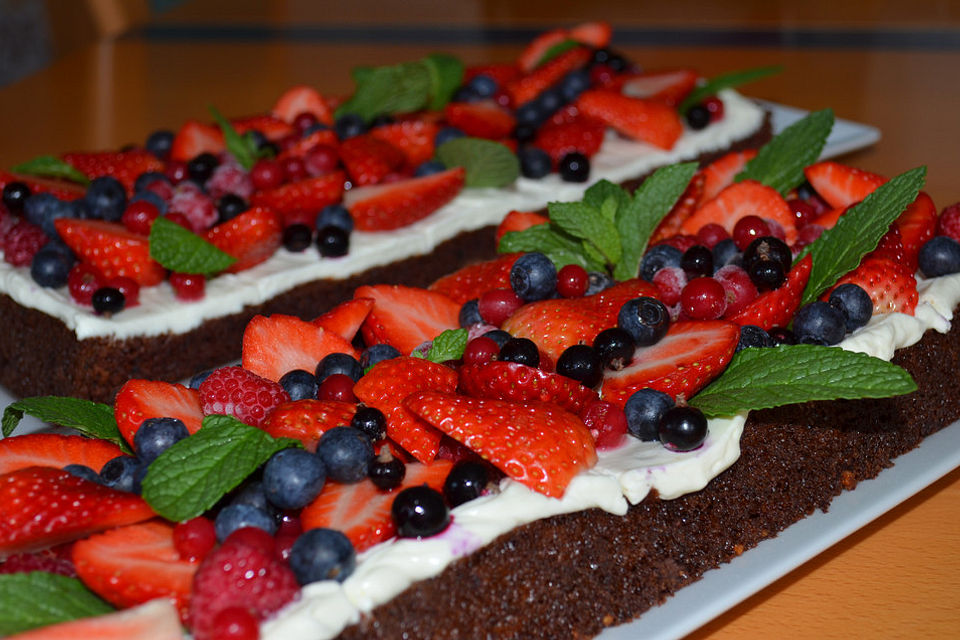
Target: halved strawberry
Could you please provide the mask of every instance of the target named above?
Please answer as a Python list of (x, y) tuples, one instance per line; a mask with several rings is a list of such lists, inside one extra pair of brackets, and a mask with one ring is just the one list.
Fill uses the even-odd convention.
[(290, 315), (275, 314), (268, 316), (258, 315), (251, 319), (245, 329), (242, 342), (242, 366), (261, 377), (277, 382), (288, 372), (299, 369), (313, 373), (320, 360), (332, 353), (345, 353), (354, 357), (358, 355), (350, 343), (340, 336), (319, 326)]
[(217, 155), (225, 149), (224, 137), (220, 128), (215, 125), (193, 120), (188, 120), (181, 127), (177, 133), (171, 146), (170, 159), (185, 162), (202, 153), (207, 152)]
[(287, 89), (278, 99), (272, 109), (272, 115), (291, 124), (300, 113), (309, 113), (315, 116), (319, 122), (328, 125), (333, 125), (333, 118), (331, 110), (320, 94), (310, 86), (299, 85)]
[(683, 133), (684, 126), (676, 110), (661, 103), (627, 96), (615, 91), (600, 89), (594, 89), (583, 92), (575, 103), (581, 113), (599, 120), (623, 135), (635, 140), (648, 143), (662, 149), (671, 149)]
[(129, 193), (133, 193), (134, 185), (137, 177), (143, 173), (150, 172), (161, 172), (164, 168), (164, 163), (151, 153), (142, 149), (134, 149), (125, 151), (75, 152), (63, 154), (62, 159), (69, 164), (91, 179), (98, 177), (109, 175), (120, 181)]
[(457, 374), (450, 368), (421, 358), (401, 357), (379, 362), (354, 385), (354, 393), (359, 400), (382, 411), (387, 419), (387, 436), (420, 461), (426, 463), (432, 462), (436, 456), (442, 434), (420, 420), (402, 404), (403, 398), (412, 393), (425, 390), (454, 391), (457, 385)]
[(873, 313), (878, 314), (897, 312), (913, 315), (918, 299), (915, 274), (904, 264), (884, 258), (865, 258), (856, 269), (839, 279), (836, 284), (824, 294), (825, 298), (837, 286), (847, 283), (857, 284), (867, 292), (874, 304)]
[(724, 188), (734, 183), (735, 176), (739, 174), (750, 160), (756, 156), (758, 150), (752, 149), (741, 151), (732, 151), (722, 156), (702, 169), (704, 177), (704, 185), (701, 204), (715, 198)]
[(281, 404), (270, 413), (263, 429), (273, 437), (285, 437), (299, 440), (308, 451), (315, 452), (319, 440), (323, 433), (337, 426), (349, 426), (357, 408), (356, 404), (342, 401), (330, 400), (302, 399)]
[(870, 172), (844, 165), (835, 161), (822, 161), (804, 168), (804, 174), (816, 193), (826, 201), (831, 207), (838, 208), (846, 207), (863, 199), (881, 185), (887, 182), (887, 178)]
[(652, 388), (663, 392), (675, 398), (682, 396), (688, 399), (722, 372), (732, 357), (739, 340), (739, 325), (721, 320), (705, 321), (682, 321), (672, 324), (663, 338), (651, 346), (637, 347), (629, 364), (620, 370), (605, 370), (601, 393), (603, 399), (622, 407), (634, 392), (644, 388)]
[(695, 211), (698, 205), (703, 199), (703, 192), (705, 184), (705, 176), (703, 172), (698, 172), (693, 177), (685, 190), (669, 212), (660, 222), (651, 236), (650, 245), (655, 244), (680, 234), (684, 223)]
[(461, 130), (469, 136), (495, 140), (509, 136), (517, 125), (513, 114), (501, 107), (494, 100), (485, 100), (476, 102), (451, 102), (444, 108), (444, 114), (448, 124)]
[(342, 171), (334, 171), (328, 174), (288, 183), (275, 188), (256, 192), (251, 197), (251, 205), (270, 209), (281, 216), (286, 224), (298, 222), (312, 226), (320, 209), (328, 205), (339, 202), (342, 198), (345, 175)]
[(338, 335), (348, 342), (352, 341), (372, 309), (374, 302), (371, 298), (354, 298), (341, 303), (329, 311), (311, 321), (312, 323)]
[(181, 559), (173, 540), (173, 525), (162, 521), (155, 520), (118, 528), (76, 542), (73, 547), (72, 556), (79, 577), (89, 589), (117, 607), (124, 608), (135, 606), (157, 598), (170, 599), (176, 604), (181, 620), (185, 620), (188, 612), (192, 581), (198, 563)]
[(406, 156), (402, 151), (390, 143), (371, 136), (359, 135), (343, 141), (339, 148), (340, 157), (354, 186), (363, 186), (377, 184), (387, 175), (400, 169), (406, 163)]
[(403, 488), (426, 485), (440, 492), (453, 463), (447, 460), (438, 460), (429, 465), (414, 463), (407, 463), (405, 477), (400, 487), (391, 491), (380, 490), (368, 479), (352, 484), (327, 483), (317, 498), (301, 512), (301, 520), (304, 530), (315, 528), (331, 528), (341, 531), (351, 540), (357, 552), (361, 552), (396, 535), (396, 526), (392, 518), (391, 509), (394, 498)]
[(67, 435), (48, 433), (35, 433), (16, 436), (11, 436), (0, 439), (0, 475), (31, 466), (41, 466), (61, 468), (71, 464), (82, 464), (99, 472), (105, 463), (123, 453), (117, 445), (104, 440), (76, 435)]
[(578, 152), (588, 157), (592, 157), (600, 148), (603, 142), (607, 126), (599, 120), (591, 118), (580, 117), (567, 122), (557, 124), (547, 123), (540, 127), (534, 140), (533, 145), (547, 152), (550, 156), (554, 167), (558, 166), (565, 155), (572, 152)]
[(898, 227), (893, 223), (888, 230), (880, 240), (876, 248), (864, 257), (871, 257), (886, 258), (894, 261), (901, 262), (905, 260), (905, 253), (903, 245), (902, 236)]
[(768, 331), (776, 327), (788, 327), (795, 313), (799, 308), (803, 293), (809, 278), (812, 265), (812, 259), (809, 255), (793, 266), (788, 273), (785, 281), (779, 288), (765, 292), (756, 298), (736, 314), (723, 318), (741, 325), (756, 325)]
[(491, 361), (486, 363), (462, 366), (459, 371), (460, 391), (469, 396), (521, 402), (550, 402), (572, 413), (579, 414), (586, 404), (598, 397), (595, 391), (565, 376), (514, 362)]
[(359, 231), (386, 231), (406, 226), (427, 216), (446, 204), (459, 194), (464, 185), (465, 171), (461, 166), (420, 178), (412, 178), (391, 183), (351, 189), (344, 197), (344, 203), (349, 210)]
[(784, 230), (787, 244), (792, 244), (796, 238), (795, 217), (783, 197), (774, 189), (754, 180), (746, 180), (730, 185), (722, 190), (715, 198), (706, 202), (683, 223), (681, 230), (684, 234), (695, 235), (703, 225), (710, 223), (721, 224), (731, 235), (738, 220), (746, 215), (755, 215), (778, 223)]
[(0, 189), (12, 182), (22, 182), (30, 188), (31, 194), (42, 193), (50, 193), (62, 200), (75, 200), (85, 195), (86, 189), (81, 185), (63, 180), (39, 177), (10, 172), (0, 169)]
[(608, 46), (612, 37), (612, 28), (609, 23), (601, 21), (594, 21), (581, 23), (571, 28), (568, 33), (569, 38), (597, 49), (603, 48)]
[(506, 84), (503, 88), (512, 100), (513, 105), (518, 106), (530, 101), (537, 97), (540, 93), (560, 81), (567, 73), (582, 68), (589, 62), (592, 55), (591, 51), (586, 47), (581, 46), (567, 51), (537, 67), (525, 75)]
[(204, 238), (219, 249), (237, 259), (226, 271), (234, 273), (250, 268), (270, 258), (281, 245), (283, 225), (279, 215), (271, 209), (261, 206), (254, 206), (236, 217), (212, 227), (204, 234)]
[(619, 84), (622, 93), (627, 96), (659, 102), (675, 108), (692, 91), (696, 84), (698, 76), (694, 70), (686, 68), (681, 68), (625, 75), (622, 81), (614, 84), (612, 88)]
[(406, 159), (406, 168), (413, 169), (432, 158), (434, 154), (435, 147), (434, 142), (436, 134), (439, 130), (439, 126), (435, 123), (417, 119), (419, 120), (400, 120), (373, 128), (368, 134), (371, 137), (389, 143), (401, 151)]
[(407, 408), (427, 422), (478, 453), (512, 478), (534, 490), (551, 497), (562, 497), (571, 479), (582, 470), (592, 467), (597, 461), (593, 438), (580, 418), (551, 403), (518, 403), (502, 400), (471, 398), (449, 393), (427, 391), (409, 396), (404, 402)]
[(570, 38), (567, 29), (555, 29), (543, 33), (539, 35), (527, 45), (518, 58), (517, 65), (521, 71), (528, 73), (537, 67), (545, 54), (553, 47)]
[(496, 63), (492, 64), (468, 66), (464, 72), (464, 84), (469, 83), (470, 80), (479, 75), (483, 75), (492, 79), (501, 87), (520, 76), (522, 71), (517, 65), (509, 63)]
[(266, 114), (261, 114), (242, 118), (232, 119), (231, 123), (235, 130), (241, 135), (249, 131), (257, 131), (263, 135), (268, 141), (277, 141), (297, 133), (297, 130), (290, 124), (282, 119)]
[(400, 285), (363, 285), (355, 291), (355, 298), (370, 298), (374, 300), (373, 308), (364, 322), (361, 330), (368, 345), (385, 343), (397, 348), (402, 354), (408, 354), (423, 343), (434, 338), (446, 330), (459, 328), (459, 304), (439, 292)]
[(81, 260), (94, 266), (108, 279), (125, 276), (132, 279), (142, 286), (153, 286), (163, 281), (166, 275), (166, 269), (150, 257), (149, 238), (131, 232), (119, 223), (106, 222), (101, 220), (85, 220), (69, 218), (59, 218), (53, 222), (61, 238)]
[(174, 606), (170, 601), (158, 599), (136, 607), (103, 615), (82, 618), (38, 628), (9, 637), (9, 640), (76, 640), (80, 638), (103, 640), (181, 640), (183, 636), (181, 624)]
[(195, 433), (201, 426), (203, 415), (197, 390), (174, 383), (137, 379), (131, 379), (122, 386), (115, 399), (114, 406), (114, 416), (121, 434), (128, 443), (133, 444), (134, 435), (144, 420), (151, 418), (171, 417), (183, 421), (189, 433)]
[(28, 467), (0, 476), (0, 511), (3, 515), (3, 525), (0, 529), (0, 558), (15, 553), (32, 551), (79, 539), (110, 528), (143, 521), (155, 515), (149, 505), (137, 495), (116, 490), (72, 475), (65, 471), (49, 467)]
[(339, 146), (339, 140), (332, 129), (325, 129), (315, 131), (303, 137), (298, 138), (292, 144), (286, 145), (277, 157), (278, 161), (288, 157), (298, 157), (302, 158), (306, 156), (308, 152), (320, 146), (330, 147), (336, 150)]
[(443, 277), (431, 284), (429, 290), (441, 293), (460, 305), (485, 293), (490, 290), (510, 287), (510, 272), (513, 265), (523, 253), (508, 253), (492, 260), (466, 266), (453, 273)]
[(937, 210), (930, 196), (924, 192), (920, 192), (917, 197), (894, 222), (893, 226), (899, 229), (904, 251), (904, 263), (911, 272), (915, 272), (917, 268), (917, 260), (920, 250), (935, 234), (938, 218)]
[(498, 226), (495, 239), (498, 244), (505, 233), (513, 231), (521, 231), (533, 226), (549, 222), (549, 218), (542, 213), (512, 210), (506, 215)]

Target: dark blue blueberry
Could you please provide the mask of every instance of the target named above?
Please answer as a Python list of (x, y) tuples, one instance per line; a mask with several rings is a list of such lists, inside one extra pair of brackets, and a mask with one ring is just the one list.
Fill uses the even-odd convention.
[(134, 193), (138, 194), (147, 190), (150, 185), (158, 181), (170, 184), (171, 182), (169, 178), (164, 174), (159, 172), (144, 172), (135, 178), (134, 187)]
[(238, 505), (242, 504), (254, 507), (268, 514), (273, 518), (275, 522), (279, 522), (282, 513), (267, 499), (264, 487), (262, 482), (258, 480), (253, 480), (245, 483), (240, 490), (235, 493), (231, 498), (229, 502), (230, 505)]
[(319, 385), (315, 375), (305, 370), (298, 369), (286, 373), (280, 378), (279, 383), (289, 395), (291, 401), (306, 399), (316, 399)]
[(769, 333), (760, 327), (753, 325), (742, 325), (740, 331), (740, 335), (736, 351), (738, 352), (744, 349), (753, 347), (760, 348), (773, 347), (774, 343)]
[(513, 337), (507, 332), (500, 329), (494, 329), (483, 334), (483, 336), (491, 339), (501, 348)]
[(203, 186), (210, 178), (220, 162), (217, 156), (208, 152), (203, 152), (192, 158), (187, 163), (187, 172), (190, 178), (199, 185)]
[(188, 386), (192, 389), (199, 389), (199, 387), (212, 373), (214, 369), (209, 369), (211, 370), (202, 371), (196, 374), (191, 378)]
[(578, 183), (585, 182), (589, 179), (590, 171), (590, 161), (584, 154), (575, 151), (566, 154), (560, 161), (558, 167), (558, 173), (563, 181)]
[(56, 252), (64, 256), (70, 260), (72, 264), (76, 262), (76, 256), (67, 244), (58, 236), (57, 236), (50, 239), (41, 249), (42, 250)]
[(134, 449), (141, 460), (147, 464), (149, 464), (175, 443), (189, 436), (189, 433), (184, 423), (179, 419), (167, 417), (149, 418), (141, 424), (134, 436)]
[(349, 233), (353, 231), (354, 227), (354, 221), (346, 207), (340, 204), (331, 204), (322, 208), (317, 216), (315, 225), (318, 230), (324, 227), (331, 226), (339, 228)]
[(435, 136), (434, 142), (436, 148), (438, 148), (448, 141), (464, 137), (467, 135), (464, 132), (458, 128), (449, 126), (440, 129)]
[(467, 86), (462, 86), (457, 89), (452, 97), (451, 102), (468, 103), (480, 101), (481, 97), (471, 88)]
[(341, 140), (345, 140), (364, 133), (367, 129), (366, 123), (362, 117), (354, 113), (348, 113), (336, 118), (334, 125), (334, 130), (337, 136)]
[(85, 199), (79, 198), (71, 201), (72, 211), (72, 217), (79, 219), (90, 219), (94, 218), (93, 212), (90, 206)]
[(510, 272), (510, 281), (513, 291), (523, 300), (528, 302), (545, 299), (550, 297), (556, 292), (557, 270), (552, 261), (540, 252), (530, 252), (519, 257), (513, 265)]
[(654, 275), (661, 269), (667, 267), (680, 267), (680, 265), (683, 253), (678, 249), (669, 245), (663, 244), (652, 246), (641, 259), (639, 276), (648, 282), (652, 282)]
[(594, 339), (593, 346), (599, 356), (604, 367), (619, 370), (631, 361), (635, 350), (635, 345), (632, 335), (627, 331), (618, 327), (602, 330)]
[(842, 312), (827, 302), (817, 301), (800, 308), (794, 316), (793, 331), (799, 343), (808, 344), (834, 345), (840, 342), (846, 334), (846, 321)]
[(43, 288), (59, 288), (66, 285), (69, 273), (75, 261), (69, 252), (65, 253), (55, 248), (47, 248), (50, 242), (37, 252), (32, 259), (30, 271), (32, 279)]
[(316, 241), (319, 254), (323, 257), (340, 257), (346, 255), (349, 251), (349, 232), (339, 227), (333, 226), (325, 226), (318, 229)]
[(590, 75), (588, 69), (579, 69), (567, 73), (560, 82), (559, 89), (562, 97), (565, 102), (571, 102), (577, 98), (580, 94), (590, 86)]
[(133, 473), (133, 486), (131, 492), (140, 495), (142, 492), (142, 483), (149, 470), (149, 464), (143, 463), (142, 460)]
[(377, 115), (371, 120), (369, 124), (369, 128), (371, 129), (384, 126), (395, 123), (396, 119), (388, 113), (382, 113)]
[(425, 485), (406, 488), (397, 495), (392, 503), (391, 512), (399, 537), (417, 538), (433, 536), (446, 529), (450, 521), (448, 509), (440, 493)]
[(808, 181), (805, 181), (797, 187), (797, 197), (802, 200), (807, 200), (816, 194), (816, 193), (812, 186)]
[(831, 292), (828, 302), (843, 314), (845, 321), (846, 331), (851, 332), (867, 324), (873, 314), (873, 302), (865, 290), (856, 284), (846, 283), (838, 286)]
[(92, 305), (95, 312), (100, 315), (111, 315), (119, 312), (124, 309), (126, 302), (124, 294), (118, 289), (113, 287), (101, 287), (94, 292), (92, 299)]
[(688, 451), (699, 447), (706, 438), (708, 431), (708, 424), (705, 416), (698, 409), (688, 406), (676, 406), (666, 411), (660, 423), (659, 430), (659, 437), (662, 443), (669, 449), (676, 451)]
[(107, 486), (119, 490), (127, 492), (134, 492), (135, 484), (135, 477), (142, 464), (138, 458), (126, 455), (122, 455), (114, 458), (105, 463), (101, 469), (99, 475), (102, 481)]
[(305, 138), (309, 136), (314, 133), (321, 131), (329, 130), (331, 128), (329, 126), (320, 122), (312, 124), (303, 131), (302, 137)]
[(469, 81), (466, 86), (472, 89), (475, 94), (481, 98), (491, 98), (497, 91), (499, 86), (496, 80), (489, 76), (484, 74), (478, 74)]
[(549, 174), (552, 169), (552, 162), (548, 153), (541, 148), (530, 146), (526, 146), (519, 149), (517, 153), (520, 165), (521, 173), (524, 177), (534, 179), (539, 179)]
[(363, 374), (363, 368), (358, 360), (349, 354), (343, 353), (331, 353), (324, 357), (316, 367), (316, 378), (318, 383), (322, 383), (329, 376), (335, 374), (345, 374), (357, 382)]
[(313, 242), (313, 233), (311, 228), (305, 224), (293, 223), (284, 228), (282, 235), (282, 244), (285, 249), (291, 252), (300, 253), (307, 249)]
[(929, 278), (942, 276), (960, 272), (960, 243), (948, 236), (936, 236), (925, 244), (919, 252), (918, 261), (919, 267), (924, 276)]
[(220, 197), (217, 203), (218, 221), (223, 222), (228, 221), (238, 216), (249, 208), (249, 205), (244, 198), (232, 193), (227, 193)]
[(468, 301), (461, 306), (458, 317), (459, 325), (460, 327), (465, 328), (475, 324), (482, 323), (483, 319), (480, 315), (478, 307), (478, 299), (475, 298)]
[(446, 166), (441, 162), (434, 160), (430, 160), (419, 165), (414, 172), (414, 177), (423, 177), (440, 173), (446, 170)]
[(157, 209), (160, 215), (165, 215), (167, 212), (169, 207), (167, 202), (159, 195), (152, 191), (147, 190), (138, 192), (131, 198), (131, 202), (142, 201), (147, 201), (154, 205)]
[(727, 238), (717, 243), (712, 249), (714, 269), (717, 270), (731, 263), (731, 260), (740, 255), (735, 243), (732, 238)]
[(781, 327), (774, 327), (768, 332), (775, 346), (779, 346), (784, 344), (789, 345), (797, 344), (797, 338), (791, 330)]
[(251, 140), (254, 146), (257, 150), (264, 148), (265, 145), (272, 144), (262, 132), (255, 129), (251, 129), (244, 133), (243, 135)]
[(542, 113), (548, 117), (558, 110), (565, 102), (559, 88), (552, 87), (545, 90), (538, 95), (536, 99)]
[(158, 130), (151, 133), (148, 137), (145, 144), (145, 149), (160, 159), (166, 159), (170, 152), (174, 138), (174, 132), (167, 130)]
[(31, 194), (29, 186), (20, 181), (15, 181), (5, 184), (2, 190), (2, 202), (11, 213), (19, 214), (22, 213), (25, 201)]
[(40, 227), (50, 237), (59, 237), (53, 221), (59, 218), (73, 217), (73, 208), (70, 202), (60, 200), (48, 193), (38, 193), (27, 198), (23, 206), (24, 217), (30, 222)]
[(559, 374), (576, 381), (589, 388), (595, 387), (601, 380), (603, 373), (603, 364), (600, 356), (596, 349), (586, 344), (576, 344), (565, 349), (557, 360), (555, 370)]
[(686, 121), (689, 127), (694, 130), (700, 130), (705, 128), (710, 122), (710, 112), (703, 104), (698, 104), (689, 108), (686, 114)]
[(326, 470), (320, 458), (306, 450), (297, 448), (290, 448), (278, 452), (270, 458), (264, 468), (262, 482), (267, 499), (275, 506), (282, 509), (300, 509), (313, 501), (322, 489), (326, 478)]
[(649, 388), (645, 388), (635, 392), (627, 401), (624, 406), (629, 434), (643, 441), (653, 441), (659, 439), (659, 425), (665, 413), (675, 405), (674, 400), (666, 393)]
[(539, 366), (540, 362), (539, 350), (534, 342), (526, 338), (517, 338), (511, 337), (502, 345), (498, 355), (499, 361), (513, 362), (530, 366), (535, 368)]
[(304, 532), (294, 543), (290, 551), (289, 564), (298, 582), (302, 585), (325, 580), (334, 580), (341, 582), (354, 572), (356, 564), (355, 550), (349, 539), (340, 531), (324, 528), (316, 528)]
[(670, 321), (669, 312), (662, 302), (652, 297), (642, 296), (629, 301), (622, 306), (618, 314), (618, 326), (627, 331), (638, 346), (648, 346), (656, 343), (664, 336), (668, 329)]
[(338, 482), (347, 483), (353, 483), (361, 481), (368, 473), (368, 467), (374, 455), (373, 449), (370, 439), (362, 432), (351, 427), (334, 427), (323, 434), (319, 440), (316, 453), (323, 462), (327, 470), (328, 477)]
[(127, 203), (126, 191), (122, 184), (116, 179), (111, 176), (102, 176), (92, 180), (87, 189), (84, 199), (90, 208), (92, 217), (115, 222), (120, 220)]
[(246, 527), (257, 527), (272, 535), (276, 532), (277, 524), (273, 516), (263, 510), (248, 504), (239, 503), (230, 505), (222, 509), (218, 514), (214, 522), (217, 541), (221, 543), (232, 533), (238, 529)]
[(101, 479), (97, 472), (88, 466), (81, 464), (69, 464), (64, 467), (64, 470), (74, 476), (94, 483), (101, 484)]
[(530, 125), (535, 129), (539, 127), (546, 118), (539, 104), (533, 100), (522, 105), (516, 110), (515, 115), (518, 126), (523, 125)]
[(361, 404), (358, 407), (349, 425), (365, 434), (372, 442), (378, 442), (386, 437), (386, 417), (379, 409)]
[(588, 287), (584, 295), (586, 296), (598, 293), (616, 284), (614, 279), (604, 272), (590, 271), (588, 274)]
[(361, 354), (360, 364), (363, 370), (366, 370), (378, 363), (382, 361), (399, 357), (402, 355), (396, 348), (386, 344), (376, 344), (366, 348)]
[(474, 461), (464, 460), (456, 463), (448, 475), (443, 486), (443, 494), (449, 504), (454, 507), (479, 497), (486, 488), (490, 480), (486, 464)]
[(528, 123), (518, 123), (513, 132), (513, 136), (519, 144), (529, 144), (535, 140), (537, 132), (537, 125)]

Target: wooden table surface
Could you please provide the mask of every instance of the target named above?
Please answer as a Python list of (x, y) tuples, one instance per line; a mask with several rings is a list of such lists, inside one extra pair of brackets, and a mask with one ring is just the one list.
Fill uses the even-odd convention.
[[(40, 154), (113, 147), (142, 140), (156, 127), (176, 128), (185, 118), (207, 118), (209, 103), (228, 115), (239, 116), (265, 110), (286, 86), (306, 82), (331, 95), (350, 91), (349, 69), (355, 65), (391, 63), (415, 58), (439, 49), (456, 54), (468, 63), (511, 59), (520, 49), (520, 38), (510, 37), (510, 25), (529, 29), (543, 25), (543, 17), (513, 23), (492, 11), (485, 20), (499, 29), (500, 42), (489, 45), (462, 28), (485, 16), (470, 15), (426, 20), (440, 44), (400, 42), (381, 33), (377, 42), (330, 38), (330, 27), (290, 20), (292, 3), (279, 3), (285, 11), (255, 13), (257, 28), (237, 31), (235, 21), (250, 17), (243, 11), (258, 3), (240, 2), (236, 14), (180, 12), (126, 38), (77, 50), (44, 71), (0, 91), (0, 168)], [(751, 16), (724, 15), (693, 27), (673, 21), (676, 12), (703, 10), (703, 3), (684, 3), (670, 15), (654, 12), (645, 24), (638, 12), (629, 14), (627, 42), (615, 41), (628, 56), (646, 67), (693, 66), (706, 76), (760, 65), (783, 64), (784, 73), (746, 88), (750, 95), (809, 109), (832, 107), (838, 116), (880, 127), (884, 138), (877, 145), (847, 157), (855, 166), (890, 175), (924, 164), (929, 168), (927, 189), (940, 208), (960, 199), (960, 52), (957, 11), (951, 3), (920, 3), (927, 13), (900, 13), (884, 3), (859, 3), (886, 9), (890, 25), (858, 21), (838, 3), (837, 19), (826, 27), (803, 10), (794, 15), (792, 36), (784, 37), (784, 3), (743, 3), (756, 11), (752, 22), (736, 22)], [(696, 632), (691, 638), (960, 637), (960, 469)], [(346, 11), (332, 21), (342, 26), (370, 24), (368, 15)], [(658, 37), (652, 26), (665, 29), (676, 41)], [(742, 23), (760, 31), (737, 32)], [(503, 3), (471, 3), (501, 8)]]

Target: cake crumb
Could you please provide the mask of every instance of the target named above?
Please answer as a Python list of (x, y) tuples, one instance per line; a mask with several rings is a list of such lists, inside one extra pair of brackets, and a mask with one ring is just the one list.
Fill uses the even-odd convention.
[(850, 470), (846, 470), (841, 473), (841, 482), (844, 489), (849, 491), (854, 489), (857, 485), (857, 479), (854, 473)]
[(606, 628), (614, 624), (615, 620), (613, 616), (609, 614), (605, 614), (602, 619), (602, 623)]

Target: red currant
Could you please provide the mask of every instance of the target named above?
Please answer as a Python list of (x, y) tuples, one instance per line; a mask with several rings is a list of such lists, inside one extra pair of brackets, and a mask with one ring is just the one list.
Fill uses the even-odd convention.
[(92, 305), (92, 300), (94, 292), (104, 286), (104, 278), (97, 269), (88, 263), (80, 262), (73, 266), (68, 275), (68, 289), (71, 296), (77, 304), (88, 306)]
[(708, 223), (699, 230), (696, 235), (697, 243), (712, 249), (717, 243), (730, 237), (730, 235), (723, 226), (716, 223)]
[(213, 619), (210, 636), (222, 640), (257, 640), (259, 636), (259, 622), (247, 608), (240, 606), (232, 606), (220, 610)]
[(797, 252), (818, 239), (825, 229), (819, 224), (812, 223), (806, 225), (798, 231), (797, 239), (792, 247), (793, 252)]
[(123, 212), (121, 219), (122, 224), (131, 232), (143, 235), (149, 235), (153, 222), (160, 214), (156, 206), (152, 203), (146, 200), (139, 200), (130, 203)]
[(715, 122), (723, 118), (724, 112), (724, 104), (717, 96), (712, 96), (705, 99), (702, 103), (707, 110), (710, 116), (710, 123)]
[(184, 301), (194, 301), (203, 299), (205, 292), (205, 277), (201, 274), (193, 274), (177, 273), (170, 273), (169, 280), (174, 292), (175, 297), (179, 300)]
[(106, 281), (104, 286), (114, 288), (118, 290), (124, 295), (126, 308), (139, 305), (139, 296), (140, 286), (136, 281), (129, 277), (123, 276), (116, 276)]
[(485, 322), (498, 327), (518, 309), (523, 303), (522, 299), (511, 289), (496, 289), (484, 293), (478, 300), (478, 311)]
[(665, 244), (674, 247), (683, 253), (693, 246), (697, 245), (698, 243), (697, 237), (692, 235), (682, 235), (678, 234), (665, 239), (658, 244)]
[(215, 547), (216, 543), (215, 527), (212, 521), (202, 516), (199, 516), (178, 524), (173, 529), (173, 539), (174, 545), (181, 559), (193, 562), (201, 560)]
[(719, 282), (725, 291), (726, 305), (725, 315), (732, 316), (740, 311), (759, 296), (759, 292), (747, 273), (742, 267), (734, 265), (727, 265), (718, 270), (713, 277)]
[(732, 236), (735, 244), (740, 251), (745, 250), (753, 240), (759, 237), (771, 235), (770, 227), (764, 219), (754, 215), (747, 215), (737, 221), (734, 227)]
[(691, 318), (701, 320), (717, 319), (722, 316), (726, 308), (726, 293), (723, 286), (715, 279), (708, 277), (700, 277), (692, 280), (685, 286), (681, 293), (681, 306), (684, 313)]
[(319, 400), (336, 400), (355, 403), (357, 400), (353, 391), (354, 381), (350, 376), (340, 373), (328, 375), (319, 386), (317, 396)]
[(281, 186), (285, 180), (285, 174), (283, 168), (276, 161), (269, 159), (259, 159), (253, 166), (250, 173), (250, 178), (253, 185), (256, 190), (266, 190), (275, 188)]
[(499, 355), (499, 347), (495, 341), (488, 337), (480, 336), (468, 342), (463, 355), (463, 361), (465, 365), (482, 364), (492, 361)]
[(795, 216), (795, 225), (797, 229), (801, 229), (812, 221), (817, 217), (816, 211), (812, 205), (805, 201), (797, 198), (792, 198), (786, 202)]
[(307, 152), (304, 159), (304, 164), (309, 175), (314, 176), (319, 176), (328, 174), (337, 169), (339, 162), (339, 157), (336, 149), (328, 145), (321, 144), (314, 147)]
[(301, 134), (305, 132), (310, 128), (318, 123), (317, 117), (311, 112), (301, 112), (295, 116), (292, 124)]
[(168, 161), (165, 171), (165, 174), (170, 180), (173, 185), (179, 184), (181, 182), (189, 176), (186, 163), (179, 161)]
[(308, 176), (307, 168), (302, 158), (295, 156), (287, 156), (279, 161), (285, 175), (287, 182), (295, 182), (307, 178)]
[(557, 281), (556, 288), (558, 293), (565, 298), (571, 298), (582, 297), (586, 291), (589, 284), (589, 276), (586, 270), (582, 266), (575, 264), (569, 264), (561, 268), (557, 275)]
[(618, 447), (623, 441), (627, 432), (627, 420), (623, 409), (609, 402), (600, 400), (595, 400), (590, 402), (581, 410), (580, 417), (595, 439), (595, 445), (598, 450), (606, 450)]

